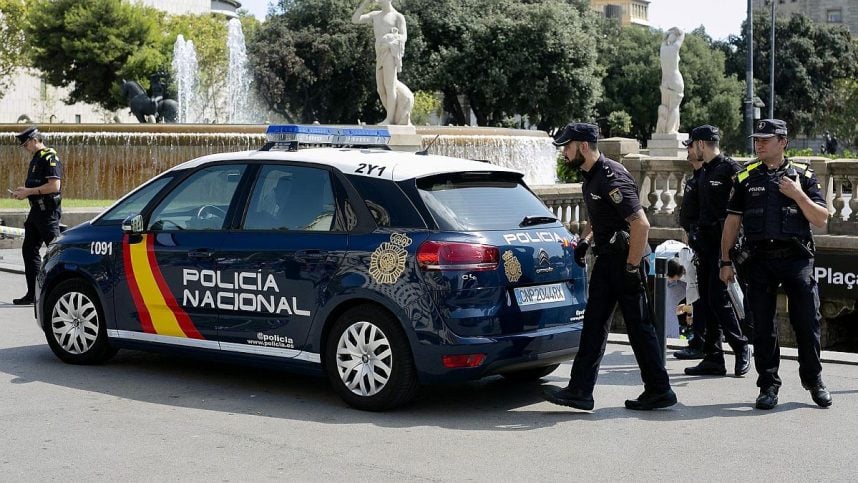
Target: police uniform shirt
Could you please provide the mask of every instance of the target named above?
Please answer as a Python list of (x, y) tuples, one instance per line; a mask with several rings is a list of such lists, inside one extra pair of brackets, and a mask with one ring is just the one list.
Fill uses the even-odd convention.
[(582, 189), (587, 210), (591, 222), (596, 247), (607, 246), (614, 233), (620, 230), (629, 230), (629, 225), (626, 218), (639, 211), (641, 207), (635, 182), (626, 168), (619, 163), (601, 156), (589, 171), (582, 171), (583, 177)]
[(682, 203), (679, 216), (680, 226), (687, 232), (691, 232), (693, 224), (697, 223), (699, 218), (700, 204), (698, 189), (699, 180), (703, 169), (701, 168), (693, 171), (691, 178), (687, 179), (684, 189)]
[(720, 154), (704, 165), (699, 181), (699, 190), (700, 206), (699, 225), (704, 226), (711, 226), (722, 222), (726, 217), (726, 211), (734, 176), (743, 169), (737, 162)]
[(811, 236), (809, 223), (795, 201), (780, 193), (779, 184), (782, 177), (792, 170), (797, 175), (801, 188), (811, 201), (823, 207), (827, 206), (816, 176), (807, 164), (789, 161), (786, 157), (783, 163), (775, 170), (769, 170), (764, 163), (759, 161), (752, 163), (737, 175), (733, 187), (733, 193), (728, 204), (727, 213), (741, 215), (743, 228), (747, 239), (752, 241), (767, 239), (787, 240), (796, 237), (803, 238)]
[[(44, 185), (48, 179), (62, 179), (62, 164), (57, 155), (56, 151), (51, 148), (46, 148), (36, 152), (30, 162), (27, 178), (25, 182), (25, 187), (30, 188), (35, 188)], [(29, 197), (32, 201), (36, 199), (41, 195), (32, 195)]]

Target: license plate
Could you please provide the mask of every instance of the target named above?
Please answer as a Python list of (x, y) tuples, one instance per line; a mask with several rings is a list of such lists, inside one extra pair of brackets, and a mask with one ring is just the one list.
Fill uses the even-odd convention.
[(514, 293), (519, 306), (526, 306), (530, 305), (552, 303), (565, 301), (565, 291), (561, 284), (557, 283), (555, 284), (544, 285), (529, 287), (519, 287), (514, 289)]

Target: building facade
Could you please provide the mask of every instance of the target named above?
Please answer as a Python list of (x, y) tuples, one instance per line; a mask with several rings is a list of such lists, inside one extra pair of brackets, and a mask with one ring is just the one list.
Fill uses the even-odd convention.
[[(122, 122), (137, 123), (136, 117), (132, 116), (128, 108), (112, 113), (94, 105), (83, 103), (68, 105), (62, 101), (68, 96), (69, 89), (55, 87), (45, 82), (43, 76), (35, 69), (19, 69), (13, 76), (13, 86), (0, 100), (0, 123), (103, 123)], [(234, 18), (241, 3), (235, 0), (134, 0), (140, 3), (174, 15), (187, 14), (201, 14), (212, 13)]]
[(623, 26), (634, 25), (649, 26), (648, 11), (650, 0), (590, 0), (591, 8), (598, 11), (608, 18), (614, 18), (620, 21)]
[[(843, 24), (853, 35), (858, 34), (858, 0), (775, 0), (776, 14), (781, 15), (802, 14), (817, 22), (832, 24)], [(771, 10), (771, 0), (754, 0), (754, 8), (758, 10)]]

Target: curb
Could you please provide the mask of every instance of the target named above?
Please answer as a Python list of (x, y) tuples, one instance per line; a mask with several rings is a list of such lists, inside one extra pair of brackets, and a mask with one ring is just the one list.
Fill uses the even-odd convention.
[[(852, 353), (822, 350), (821, 355), (821, 362), (850, 365), (858, 365), (858, 353)], [(611, 343), (630, 345), (627, 334), (610, 333), (607, 340)], [(796, 348), (780, 347), (781, 358), (785, 359), (794, 360), (798, 360), (798, 351)], [(682, 349), (686, 347), (686, 343), (682, 340), (678, 339), (667, 339), (666, 349)], [(725, 348), (724, 352), (732, 354), (732, 350)], [(669, 356), (669, 360), (680, 360)]]

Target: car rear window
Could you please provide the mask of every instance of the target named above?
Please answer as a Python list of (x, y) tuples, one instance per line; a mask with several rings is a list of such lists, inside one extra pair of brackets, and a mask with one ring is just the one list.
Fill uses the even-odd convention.
[(417, 188), (424, 203), (437, 222), (441, 230), (462, 231), (501, 230), (519, 228), (526, 217), (551, 217), (555, 216), (545, 206), (542, 201), (524, 186), (519, 175), (512, 173), (484, 172), (465, 172), (432, 176), (417, 180)]

